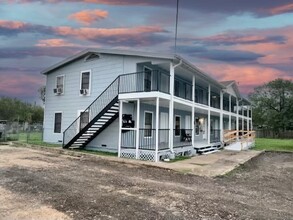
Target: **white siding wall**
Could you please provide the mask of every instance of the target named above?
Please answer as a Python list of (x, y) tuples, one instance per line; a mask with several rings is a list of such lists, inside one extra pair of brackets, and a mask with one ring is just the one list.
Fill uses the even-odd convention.
[[(46, 90), (46, 99), (44, 121), (44, 141), (54, 143), (61, 142), (63, 138), (63, 131), (77, 118), (79, 110), (84, 110), (95, 99), (99, 96), (101, 92), (105, 90), (108, 85), (120, 74), (136, 72), (137, 70), (137, 63), (146, 62), (168, 62), (164, 60), (130, 56), (112, 55), (102, 54), (100, 59), (96, 59), (85, 62), (84, 57), (52, 72), (47, 75)], [(81, 71), (91, 70), (91, 90), (89, 96), (82, 96), (79, 94), (80, 84), (80, 77)], [(53, 90), (56, 86), (56, 76), (65, 75), (64, 94), (57, 97), (53, 92)], [(54, 112), (62, 112), (62, 133), (58, 134), (53, 134), (54, 124)], [(118, 139), (118, 128), (117, 130), (117, 141)]]

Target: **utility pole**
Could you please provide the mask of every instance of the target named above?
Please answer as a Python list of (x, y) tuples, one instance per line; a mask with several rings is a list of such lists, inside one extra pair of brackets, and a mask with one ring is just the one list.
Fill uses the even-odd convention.
[(175, 55), (177, 51), (177, 39), (178, 25), (178, 14), (179, 4), (179, 0), (177, 0), (176, 15), (175, 31), (175, 44), (174, 51)]

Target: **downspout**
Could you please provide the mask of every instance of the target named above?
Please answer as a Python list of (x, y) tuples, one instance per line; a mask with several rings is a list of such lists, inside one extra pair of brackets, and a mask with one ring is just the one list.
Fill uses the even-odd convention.
[(170, 95), (169, 112), (169, 126), (170, 130), (169, 141), (169, 147), (172, 153), (174, 153), (173, 146), (174, 130), (173, 126), (174, 128), (174, 103), (173, 99), (174, 95), (174, 91), (175, 73), (175, 68), (183, 64), (182, 59), (180, 59), (180, 61), (178, 64), (174, 65), (171, 63), (170, 68)]

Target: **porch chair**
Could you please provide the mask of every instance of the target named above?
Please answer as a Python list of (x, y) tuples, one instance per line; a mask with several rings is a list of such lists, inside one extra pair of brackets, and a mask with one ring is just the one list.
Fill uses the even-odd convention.
[(192, 137), (189, 135), (191, 134), (187, 134), (185, 129), (181, 129), (181, 141), (186, 141), (191, 142), (192, 140), (191, 141)]

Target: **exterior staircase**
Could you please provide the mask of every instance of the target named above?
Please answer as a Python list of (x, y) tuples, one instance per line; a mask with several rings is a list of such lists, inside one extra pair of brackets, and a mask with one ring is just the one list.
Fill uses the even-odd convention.
[[(79, 117), (64, 131), (63, 136), (63, 148), (83, 148), (96, 137), (111, 124), (114, 120), (118, 118), (119, 114), (118, 92), (119, 88), (119, 77), (117, 77), (91, 104), (87, 107), (85, 111), (81, 113)], [(81, 117), (87, 113), (89, 118), (89, 122), (83, 127), (81, 127)]]
[(216, 144), (212, 144), (208, 146), (197, 147), (197, 149), (196, 147), (197, 153), (202, 154), (209, 154), (217, 152), (221, 149), (223, 145), (220, 143), (214, 143)]

